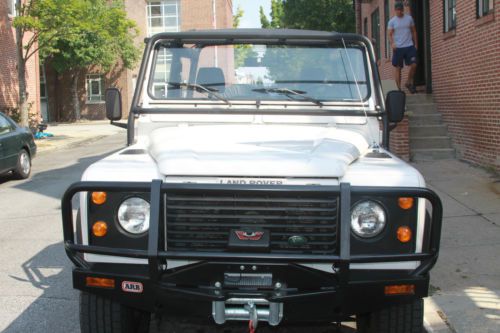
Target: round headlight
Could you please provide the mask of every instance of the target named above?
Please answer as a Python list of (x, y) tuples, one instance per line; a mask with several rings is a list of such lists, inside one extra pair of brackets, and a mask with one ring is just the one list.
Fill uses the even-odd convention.
[(141, 198), (136, 197), (132, 197), (127, 199), (119, 206), (118, 213), (118, 220), (122, 228), (128, 232), (134, 234), (140, 234), (145, 232), (149, 229), (150, 211), (150, 204), (145, 200)]
[(356, 235), (364, 238), (373, 237), (379, 234), (383, 230), (386, 223), (386, 218), (384, 210), (381, 205), (375, 202), (371, 201), (364, 201), (355, 205), (352, 210), (351, 215), (351, 226), (352, 230)]

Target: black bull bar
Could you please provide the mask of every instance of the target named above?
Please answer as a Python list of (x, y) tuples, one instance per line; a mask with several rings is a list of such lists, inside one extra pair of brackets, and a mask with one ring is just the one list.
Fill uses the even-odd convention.
[[(348, 279), (349, 263), (358, 263), (389, 262), (404, 261), (420, 261), (421, 263), (410, 275), (417, 276), (427, 273), (437, 261), (439, 249), (442, 220), (442, 205), (441, 201), (435, 192), (426, 188), (396, 187), (366, 187), (352, 186), (348, 183), (342, 183), (338, 186), (296, 186), (278, 185), (274, 186), (252, 185), (194, 184), (164, 183), (159, 179), (151, 182), (78, 182), (71, 185), (64, 194), (62, 200), (62, 216), (65, 250), (70, 260), (78, 267), (89, 268), (89, 264), (77, 253), (87, 253), (125, 257), (147, 259), (148, 263), (151, 282), (158, 281), (161, 271), (161, 267), (167, 259), (208, 260), (213, 262), (242, 261), (253, 261), (273, 263), (307, 262), (330, 263), (339, 269), (340, 281)], [(213, 193), (222, 193), (226, 191), (240, 191), (254, 194), (269, 191), (276, 191), (306, 193), (313, 191), (324, 192), (338, 195), (340, 202), (340, 245), (338, 255), (289, 254), (261, 253), (202, 252), (188, 251), (171, 251), (159, 250), (165, 247), (160, 244), (160, 235), (165, 232), (165, 223), (160, 223), (163, 206), (162, 194), (169, 190), (202, 190)], [(350, 250), (351, 198), (352, 194), (373, 197), (410, 197), (427, 199), (432, 205), (429, 246), (421, 253), (385, 255), (372, 254), (368, 255), (351, 255)], [(150, 192), (150, 225), (148, 235), (148, 245), (147, 250), (143, 250), (85, 245), (75, 243), (73, 223), (72, 200), (75, 193), (93, 191), (116, 192)]]

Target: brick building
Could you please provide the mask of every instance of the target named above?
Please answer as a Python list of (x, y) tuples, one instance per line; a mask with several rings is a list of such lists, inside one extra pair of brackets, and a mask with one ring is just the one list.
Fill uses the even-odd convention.
[[(0, 111), (10, 113), (12, 110), (17, 108), (19, 96), (18, 74), (17, 69), (16, 34), (16, 30), (13, 26), (13, 20), (16, 14), (15, 7), (15, 0), (0, 0)], [(31, 105), (30, 112), (40, 113), (40, 98), (41, 88), (39, 82), (39, 61), (38, 54), (34, 54), (28, 62), (26, 67), (26, 76), (28, 99), (28, 104)], [(30, 36), (26, 34), (25, 41), (29, 40)]]
[[(197, 29), (227, 28), (232, 27), (232, 0), (125, 0), (125, 5), (128, 16), (136, 22), (140, 32), (136, 42), (142, 49), (144, 38), (160, 32), (169, 31), (181, 31)], [(104, 73), (97, 68), (90, 68), (86, 71), (79, 73), (79, 93), (82, 119), (105, 119), (104, 92), (107, 87), (118, 87), (122, 92), (125, 117), (128, 113), (138, 73), (139, 63), (134, 70), (128, 70), (118, 65), (109, 72)], [(47, 78), (49, 113), (49, 119), (53, 121), (70, 121), (74, 119), (70, 86), (71, 79), (74, 73), (66, 73), (62, 75), (58, 75), (47, 68)]]
[[(415, 21), (418, 34), (418, 56), (419, 60), (416, 81), (419, 92), (432, 94), (432, 100), (437, 106), (438, 115), (446, 126), (448, 134), (459, 158), (499, 171), (500, 167), (500, 0), (470, 0), (466, 1), (448, 0), (405, 0), (406, 11), (412, 15)], [(386, 33), (387, 22), (394, 14), (394, 0), (355, 0), (357, 31), (371, 38), (377, 51), (378, 64), (382, 79), (392, 79), (391, 51)], [(404, 141), (409, 134), (404, 125), (396, 136)], [(430, 143), (439, 137), (428, 137)], [(409, 129), (412, 125), (412, 117), (409, 117)], [(406, 71), (402, 74), (406, 77)]]

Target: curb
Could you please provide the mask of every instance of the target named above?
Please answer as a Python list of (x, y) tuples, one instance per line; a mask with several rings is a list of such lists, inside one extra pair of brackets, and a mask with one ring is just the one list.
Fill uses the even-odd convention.
[(451, 325), (442, 309), (433, 301), (431, 297), (426, 297), (428, 298), (424, 298), (424, 326), (425, 330), (429, 333), (457, 333), (455, 329)]
[(52, 141), (52, 145), (49, 140), (45, 141), (49, 144), (45, 147), (43, 144), (39, 146), (37, 142), (37, 154), (44, 154), (44, 153), (62, 149), (66, 149), (82, 145), (83, 144), (91, 143), (107, 137), (107, 135), (98, 136), (79, 138), (74, 140), (68, 139), (67, 141), (63, 142)]

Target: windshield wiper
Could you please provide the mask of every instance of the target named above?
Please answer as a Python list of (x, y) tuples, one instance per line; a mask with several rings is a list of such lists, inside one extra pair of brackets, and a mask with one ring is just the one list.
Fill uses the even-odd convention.
[(316, 99), (306, 95), (307, 92), (305, 91), (289, 89), (290, 88), (280, 88), (276, 87), (274, 88), (263, 88), (253, 89), (251, 90), (256, 92), (263, 93), (277, 93), (286, 95), (290, 97), (290, 95), (299, 96), (305, 100), (309, 101), (319, 106), (323, 106), (322, 102)]
[(204, 92), (208, 94), (209, 96), (213, 96), (218, 99), (224, 102), (231, 107), (231, 103), (225, 98), (219, 94), (217, 89), (213, 88), (206, 87), (202, 85), (198, 84), (190, 83), (181, 83), (167, 82), (168, 86), (177, 89), (182, 88), (186, 88), (191, 90), (195, 90), (198, 92)]

